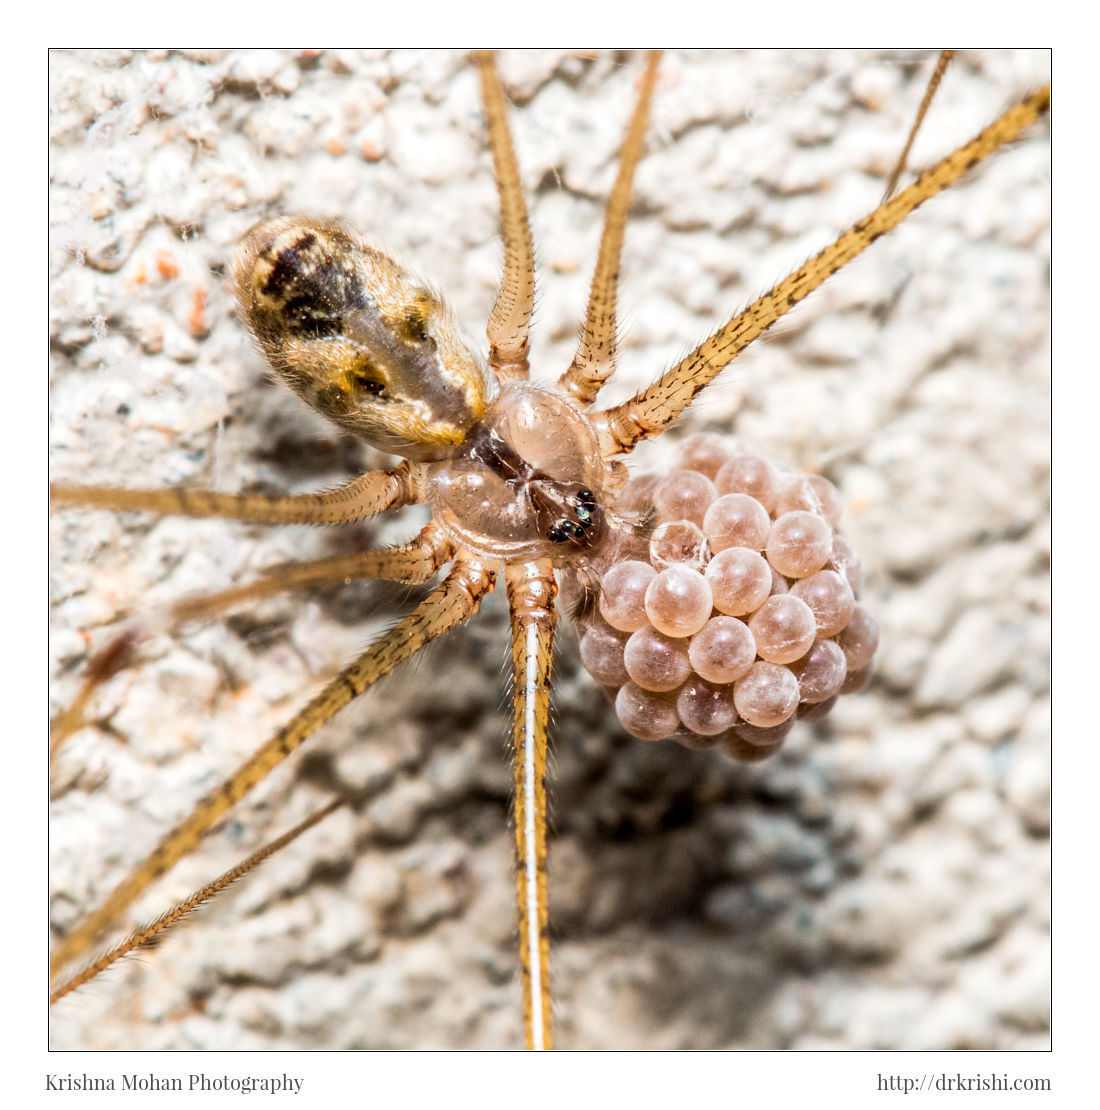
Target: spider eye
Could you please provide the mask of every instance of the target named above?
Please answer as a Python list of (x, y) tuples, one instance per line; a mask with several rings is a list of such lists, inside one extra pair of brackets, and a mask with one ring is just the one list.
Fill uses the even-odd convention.
[(583, 526), (569, 519), (565, 519), (551, 526), (547, 531), (546, 535), (553, 542), (563, 542), (568, 539), (579, 539), (583, 534)]
[(583, 487), (577, 491), (575, 498), (575, 514), (582, 530), (592, 527), (592, 518), (596, 505), (595, 496), (591, 490), (586, 487)]

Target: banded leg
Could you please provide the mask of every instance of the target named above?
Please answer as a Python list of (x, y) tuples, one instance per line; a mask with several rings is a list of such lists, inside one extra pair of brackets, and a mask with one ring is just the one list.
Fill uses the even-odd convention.
[(883, 204), (725, 324), (686, 357), (634, 397), (617, 406), (594, 413), (601, 453), (607, 458), (633, 449), (640, 441), (660, 434), (683, 413), (694, 398), (744, 349), (787, 312), (883, 234), (895, 228), (922, 203), (951, 184), (1001, 146), (1013, 140), (1050, 108), (1049, 84), (1015, 105), (970, 141), (923, 173), (914, 184)]
[(335, 489), (324, 493), (283, 496), (260, 494), (235, 494), (179, 488), (149, 490), (91, 486), (51, 485), (50, 496), (54, 505), (146, 512), (202, 518), (217, 517), (272, 524), (334, 524), (358, 521), (387, 509), (423, 502), (425, 494), (425, 469), (422, 464), (406, 461), (389, 470), (370, 471)]
[(371, 578), (408, 584), (424, 584), (454, 555), (453, 545), (434, 520), (424, 527), (414, 540), (406, 544), (295, 564), (267, 574), (255, 581), (200, 597), (182, 599), (171, 606), (169, 616), (172, 623), (205, 618), (248, 601), (258, 600), (285, 591), (308, 585)]
[(385, 675), (440, 635), (471, 617), (495, 582), (495, 572), (489, 565), (474, 560), (457, 562), (445, 580), (412, 612), (346, 668), (226, 780), (197, 804), (190, 816), (165, 836), (159, 845), (119, 883), (106, 900), (57, 945), (51, 959), (51, 972), (87, 951), (105, 927), (194, 846), (222, 815), (262, 780), (331, 717)]
[(631, 197), (634, 173), (642, 153), (645, 130), (660, 57), (660, 51), (649, 52), (636, 105), (625, 136), (616, 179), (607, 205), (598, 256), (590, 291), (583, 334), (571, 364), (557, 383), (587, 408), (594, 401), (600, 389), (614, 371), (617, 343), (617, 294), (622, 246)]
[(925, 91), (914, 122), (897, 163), (889, 179), (883, 195), (883, 201), (888, 200), (893, 194), (904, 170), (915, 138), (946, 70), (955, 53), (952, 49), (942, 50)]
[(143, 624), (132, 624), (116, 635), (89, 660), (83, 682), (73, 703), (55, 717), (50, 726), (50, 757), (55, 757), (65, 741), (85, 724), (87, 708), (95, 691), (111, 678), (134, 663), (137, 644), (149, 634), (185, 621), (210, 617), (248, 601), (254, 601), (305, 585), (365, 578), (374, 578), (411, 584), (421, 584), (429, 580), (453, 555), (453, 546), (436, 523), (430, 522), (409, 544), (296, 564), (271, 573), (255, 581), (207, 595), (183, 599), (171, 605), (161, 617)]
[(65, 741), (85, 725), (88, 706), (96, 690), (111, 678), (133, 664), (135, 660), (135, 648), (140, 636), (139, 630), (128, 628), (111, 639), (104, 648), (94, 654), (87, 666), (85, 675), (74, 701), (50, 722), (50, 738), (49, 757), (51, 761), (56, 757)]
[(490, 347), (489, 363), (501, 381), (524, 380), (529, 376), (528, 334), (533, 308), (535, 286), (533, 241), (516, 158), (508, 124), (505, 100), (493, 54), (489, 52), (475, 52), (474, 58), (479, 70), (489, 138), (500, 202), (501, 233), (504, 247), (504, 267), (500, 287), (486, 328)]
[(307, 831), (345, 803), (338, 798), (310, 816), (174, 906), (145, 926), (132, 932), (122, 941), (50, 991), (51, 1005), (94, 978), (120, 959), (134, 951), (158, 945), (168, 931), (178, 925), (199, 908)]
[(519, 942), (522, 974), (525, 1045), (527, 1049), (551, 1049), (552, 1043), (548, 921), (546, 769), (547, 759), (547, 735), (553, 640), (556, 617), (553, 601), (558, 589), (550, 560), (508, 566), (505, 570), (511, 618), (514, 684), (513, 709), (516, 874)]

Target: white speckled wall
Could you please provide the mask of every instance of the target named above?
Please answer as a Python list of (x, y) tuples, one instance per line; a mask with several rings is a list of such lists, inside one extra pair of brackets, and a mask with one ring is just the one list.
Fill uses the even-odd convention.
[[(682, 429), (736, 429), (786, 464), (821, 470), (839, 485), (883, 634), (877, 680), (816, 730), (802, 727), (776, 762), (752, 767), (622, 735), (563, 632), (558, 660), (551, 862), (557, 1038), (566, 1047), (1038, 1047), (1047, 1045), (1048, 441), (1048, 147), (1042, 126), (859, 259), (726, 372)], [(63, 481), (306, 490), (335, 484), (380, 456), (350, 444), (264, 377), (221, 280), (244, 229), (277, 211), (342, 217), (374, 233), (444, 290), (479, 342), (498, 267), (494, 197), (474, 78), (457, 54), (53, 54), (53, 477)], [(508, 641), (499, 597), (472, 624), (344, 713), (139, 904), (135, 918), (152, 916), (317, 806), (337, 787), (361, 791), (361, 809), (334, 816), (165, 943), (55, 1009), (54, 1044), (64, 1047), (501, 1047), (520, 1043), (502, 672)], [(624, 397), (876, 203), (922, 92), (930, 59), (854, 54), (706, 54), (666, 57), (622, 270), (623, 361), (609, 399)], [(53, 828), (55, 924), (65, 927), (353, 653), (409, 606), (405, 590), (360, 586), (287, 597), (147, 644), (148, 664), (113, 681), (96, 704), (101, 727), (77, 735), (65, 750)], [(502, 59), (541, 268), (533, 358), (537, 376), (555, 377), (569, 360), (640, 60), (531, 53)], [(250, 577), (265, 566), (410, 536), (416, 514), (337, 532), (64, 511), (52, 518), (55, 710), (74, 696), (86, 652), (131, 612)], [(913, 156), (919, 165), (944, 153), (1045, 77), (1047, 54), (962, 55), (950, 72)], [(638, 460), (659, 467), (665, 443)]]

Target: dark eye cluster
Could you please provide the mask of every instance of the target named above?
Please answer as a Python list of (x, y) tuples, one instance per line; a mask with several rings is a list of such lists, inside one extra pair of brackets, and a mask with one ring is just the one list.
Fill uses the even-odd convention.
[(545, 533), (548, 539), (556, 543), (564, 543), (571, 539), (580, 539), (592, 525), (596, 501), (593, 492), (583, 486), (576, 494), (572, 506), (576, 520), (566, 518), (552, 525)]

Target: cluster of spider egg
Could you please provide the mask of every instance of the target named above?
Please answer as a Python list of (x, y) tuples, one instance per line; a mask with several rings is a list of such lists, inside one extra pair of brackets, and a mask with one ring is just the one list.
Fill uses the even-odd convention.
[(652, 474), (633, 478), (619, 498), (619, 507), (632, 512), (654, 510), (656, 526), (649, 539), (602, 572), (597, 616), (590, 618), (581, 640), (582, 664), (614, 699), (618, 716), (626, 731), (643, 740), (673, 739), (695, 749), (718, 747), (747, 762), (775, 753), (797, 718), (814, 720), (827, 714), (839, 695), (865, 687), (878, 638), (876, 621), (859, 602), (860, 559), (839, 531), (839, 491), (823, 477), (789, 474), (722, 437), (704, 434), (684, 442), (678, 470), (662, 480)]

